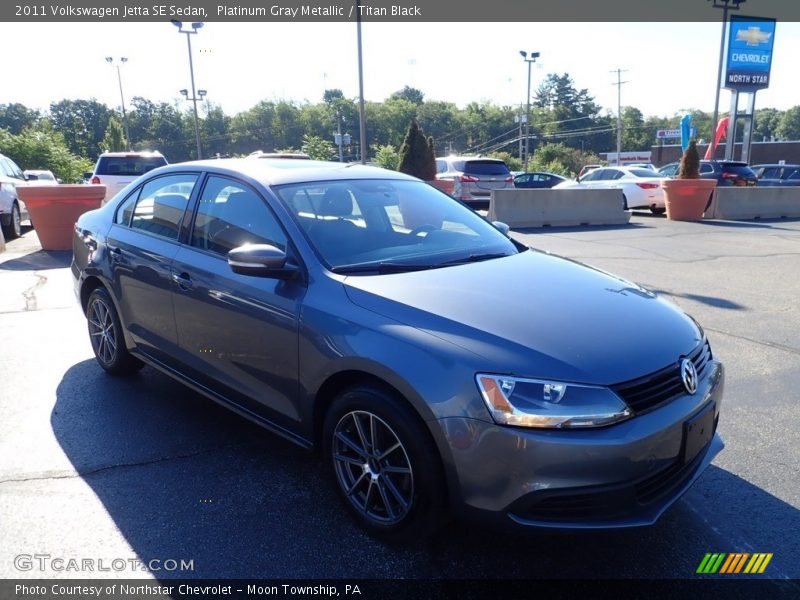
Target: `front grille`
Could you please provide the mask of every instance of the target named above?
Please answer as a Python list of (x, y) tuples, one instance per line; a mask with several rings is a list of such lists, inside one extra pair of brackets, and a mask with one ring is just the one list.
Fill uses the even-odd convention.
[[(620, 396), (635, 413), (639, 413), (649, 410), (665, 403), (686, 392), (685, 391), (680, 371), (681, 358), (674, 363), (656, 372), (639, 378), (611, 386), (612, 390)], [(706, 368), (712, 357), (710, 346), (706, 339), (687, 357), (693, 362), (699, 379), (703, 377)]]

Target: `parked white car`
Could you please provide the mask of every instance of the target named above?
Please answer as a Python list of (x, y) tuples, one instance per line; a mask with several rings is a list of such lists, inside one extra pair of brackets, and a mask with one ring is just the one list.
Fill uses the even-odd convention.
[(49, 170), (25, 170), (24, 175), (27, 180), (38, 185), (57, 185), (62, 182)]
[(19, 199), (16, 189), (19, 185), (25, 185), (26, 179), (23, 172), (13, 160), (0, 154), (0, 223), (5, 239), (13, 239), (21, 235), (21, 221), (30, 219), (24, 203)]
[(665, 203), (661, 182), (665, 177), (654, 171), (648, 169), (625, 167), (603, 167), (591, 171), (575, 180), (567, 181), (557, 185), (552, 189), (621, 189), (626, 209), (641, 208), (648, 208), (655, 214), (663, 214), (665, 210)]
[(91, 184), (101, 184), (107, 186), (103, 204), (111, 198), (119, 191), (140, 176), (155, 168), (166, 165), (167, 161), (161, 153), (157, 152), (107, 152), (100, 155), (96, 164), (95, 169), (90, 181)]

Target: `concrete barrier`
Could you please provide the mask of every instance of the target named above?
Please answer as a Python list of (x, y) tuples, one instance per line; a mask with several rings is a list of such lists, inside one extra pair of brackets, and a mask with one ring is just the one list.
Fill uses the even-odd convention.
[(622, 191), (617, 189), (514, 189), (514, 190), (493, 190), (488, 215), (489, 220), (506, 222), (511, 228), (528, 227), (594, 225), (609, 225), (626, 224), (630, 221), (631, 213), (624, 210)]
[(732, 186), (728, 187), (717, 187), (713, 195), (711, 205), (705, 214), (705, 218), (735, 220), (744, 220), (762, 218), (800, 218), (800, 187), (743, 187)]

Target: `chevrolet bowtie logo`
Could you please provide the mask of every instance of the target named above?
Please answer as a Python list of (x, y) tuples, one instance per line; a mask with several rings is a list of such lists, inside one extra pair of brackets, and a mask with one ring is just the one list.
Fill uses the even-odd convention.
[(768, 42), (772, 34), (761, 30), (759, 26), (751, 26), (746, 29), (737, 30), (736, 41), (744, 41), (747, 46), (756, 46)]

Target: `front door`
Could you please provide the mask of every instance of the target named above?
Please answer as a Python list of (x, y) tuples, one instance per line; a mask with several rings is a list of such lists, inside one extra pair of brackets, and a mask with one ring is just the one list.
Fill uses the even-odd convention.
[(210, 176), (201, 194), (189, 244), (179, 250), (172, 265), (174, 280), (174, 302), (181, 361), (188, 366), (194, 379), (249, 411), (257, 413), (285, 429), (296, 430), (300, 417), (297, 407), (298, 387), (298, 322), (301, 303), (306, 289), (304, 282), (235, 274), (227, 264), (227, 252), (246, 243), (269, 244), (291, 253), (286, 235), (265, 199), (244, 183), (220, 176)]

